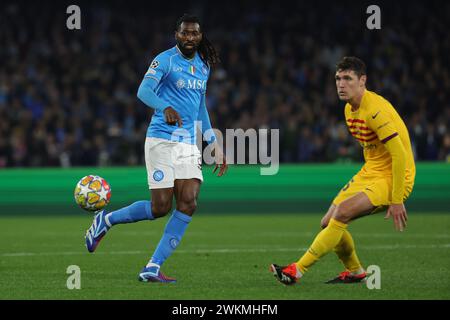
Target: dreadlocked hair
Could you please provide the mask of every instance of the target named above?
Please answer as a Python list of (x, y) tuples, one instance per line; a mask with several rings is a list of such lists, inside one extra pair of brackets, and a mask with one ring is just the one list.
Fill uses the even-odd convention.
[[(201, 32), (203, 33), (202, 39), (198, 47), (198, 52), (202, 60), (211, 67), (213, 67), (221, 62), (216, 50), (212, 44), (208, 39), (205, 34), (205, 33)], [(176, 28), (177, 32), (183, 22), (198, 23), (200, 26), (200, 30), (202, 30), (199, 18), (193, 15), (185, 14), (177, 20)]]

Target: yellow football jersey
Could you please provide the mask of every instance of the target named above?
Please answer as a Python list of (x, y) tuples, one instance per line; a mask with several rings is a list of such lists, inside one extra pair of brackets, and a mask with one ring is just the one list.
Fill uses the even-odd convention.
[(406, 169), (405, 182), (408, 184), (413, 184), (415, 176), (415, 164), (408, 131), (403, 121), (392, 105), (385, 99), (381, 96), (368, 90), (365, 90), (360, 106), (356, 111), (352, 111), (351, 105), (348, 102), (345, 107), (345, 116), (347, 125), (350, 132), (359, 142), (363, 148), (365, 163), (362, 172), (374, 175), (392, 175), (392, 159), (391, 155), (384, 144), (394, 137), (399, 136), (406, 152)]

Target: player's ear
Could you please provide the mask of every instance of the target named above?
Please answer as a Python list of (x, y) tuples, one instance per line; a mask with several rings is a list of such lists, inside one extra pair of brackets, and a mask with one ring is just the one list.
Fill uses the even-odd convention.
[(366, 75), (362, 75), (360, 78), (360, 86), (363, 87), (365, 86), (367, 80), (367, 76)]

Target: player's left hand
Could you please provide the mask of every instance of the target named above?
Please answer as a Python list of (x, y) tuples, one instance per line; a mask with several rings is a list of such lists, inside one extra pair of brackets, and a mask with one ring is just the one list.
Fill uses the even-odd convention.
[(224, 153), (220, 150), (217, 148), (216, 147), (215, 152), (216, 164), (214, 169), (213, 172), (214, 173), (220, 168), (219, 172), (217, 176), (219, 177), (225, 174), (227, 170), (228, 166), (226, 161), (226, 157)]
[(402, 231), (406, 228), (407, 222), (407, 213), (405, 207), (403, 203), (399, 204), (391, 204), (388, 209), (385, 218), (386, 219), (390, 218), (392, 215), (394, 222), (395, 227), (397, 231)]

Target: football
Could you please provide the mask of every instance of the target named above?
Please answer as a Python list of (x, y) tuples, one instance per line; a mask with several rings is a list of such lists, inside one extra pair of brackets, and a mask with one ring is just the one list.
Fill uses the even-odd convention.
[(74, 193), (75, 202), (83, 209), (87, 211), (94, 212), (101, 210), (110, 202), (111, 194), (111, 189), (109, 184), (106, 180), (99, 176), (93, 175), (88, 175), (80, 179), (75, 188)]

